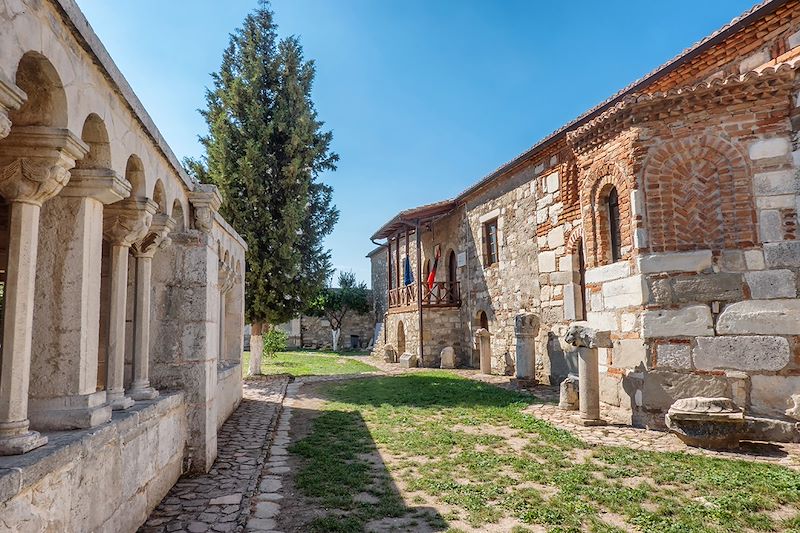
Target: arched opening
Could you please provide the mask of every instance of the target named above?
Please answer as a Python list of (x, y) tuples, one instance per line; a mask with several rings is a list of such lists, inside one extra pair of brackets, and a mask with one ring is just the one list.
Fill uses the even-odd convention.
[(612, 262), (617, 262), (622, 258), (621, 247), (621, 239), (620, 216), (619, 199), (616, 187), (611, 187), (605, 199), (606, 204), (606, 208), (609, 249), (610, 258)]
[(400, 356), (406, 352), (406, 343), (405, 330), (403, 322), (399, 320), (397, 328), (397, 352)]
[(158, 206), (158, 213), (166, 213), (167, 207), (166, 194), (164, 188), (163, 182), (158, 178), (154, 187), (153, 195), (152, 199)]
[(488, 331), (489, 331), (489, 324), (488, 317), (485, 311), (480, 311), (479, 313), (478, 320), (480, 328), (484, 329)]
[(21, 59), (18, 66), (16, 76), (16, 85), (26, 93), (27, 99), (20, 109), (9, 113), (12, 123), (16, 126), (49, 126), (63, 128), (67, 127), (68, 120), (66, 95), (60, 78), (56, 70), (47, 58), (36, 52), (28, 52)]
[(447, 280), (448, 302), (450, 303), (454, 303), (458, 300), (457, 279), (457, 266), (456, 255), (454, 251), (450, 250), (447, 257)]
[(128, 159), (126, 166), (125, 177), (131, 185), (131, 198), (142, 197), (146, 196), (145, 178), (143, 165), (140, 158), (135, 155), (131, 155)]
[(180, 232), (184, 231), (186, 226), (185, 219), (184, 210), (182, 205), (177, 198), (173, 203), (172, 209), (171, 216), (175, 221), (175, 226), (172, 231), (175, 232)]
[(76, 169), (103, 168), (111, 168), (111, 157), (110, 144), (106, 128), (101, 118), (92, 112), (87, 118), (84, 124), (81, 135), (81, 139), (89, 146), (89, 150), (84, 157), (76, 162)]

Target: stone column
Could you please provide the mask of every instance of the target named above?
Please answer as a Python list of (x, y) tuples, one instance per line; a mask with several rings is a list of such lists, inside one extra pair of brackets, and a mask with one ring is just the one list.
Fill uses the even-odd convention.
[(130, 185), (110, 169), (72, 169), (69, 183), (58, 196), (45, 204), (42, 209), (33, 332), (32, 369), (30, 387), (30, 418), (32, 426), (38, 429), (62, 430), (91, 427), (107, 422), (111, 416), (111, 407), (107, 405), (106, 391), (97, 391), (100, 313), (100, 291), (103, 213), (104, 205), (122, 200), (130, 195)]
[(522, 313), (516, 316), (515, 323), (516, 351), (516, 384), (520, 387), (529, 387), (536, 384), (535, 375), (535, 342), (539, 329), (539, 320), (538, 316), (532, 313)]
[(598, 331), (578, 323), (574, 323), (569, 327), (564, 339), (567, 343), (578, 348), (579, 358), (578, 366), (579, 380), (579, 405), (580, 421), (582, 425), (587, 426), (605, 425), (605, 421), (600, 418), (599, 391), (599, 373), (598, 348), (603, 347), (608, 348), (612, 347), (609, 331)]
[(491, 335), (487, 329), (479, 328), (475, 333), (475, 340), (479, 351), (480, 369), (481, 373), (488, 375), (492, 373)]
[(0, 195), (10, 203), (9, 246), (5, 291), (2, 356), (0, 360), (0, 455), (21, 454), (44, 444), (48, 441), (37, 432), (29, 430), (28, 403), (33, 315), (38, 244), (39, 218), (42, 203), (59, 193), (69, 179), (69, 171), (89, 148), (67, 130), (42, 127), (15, 127), (10, 136), (0, 142)]
[(106, 381), (107, 399), (114, 410), (125, 409), (133, 405), (134, 400), (125, 395), (124, 386), (126, 302), (127, 298), (128, 260), (131, 246), (136, 242), (140, 241), (147, 235), (158, 205), (146, 198), (132, 198), (109, 206), (104, 215), (104, 232), (111, 246), (111, 268), (109, 326), (107, 357), (107, 377)]
[(132, 245), (131, 249), (136, 261), (135, 291), (136, 295), (134, 319), (133, 376), (129, 396), (135, 400), (150, 400), (158, 397), (158, 391), (151, 387), (149, 377), (151, 304), (151, 283), (152, 259), (159, 247), (169, 243), (167, 236), (175, 225), (175, 220), (162, 212), (154, 216), (148, 232), (144, 237)]
[(219, 260), (218, 273), (220, 297), (219, 340), (219, 351), (218, 355), (220, 362), (226, 360), (227, 343), (226, 340), (226, 294), (233, 288), (235, 281), (235, 274), (232, 268), (223, 262)]

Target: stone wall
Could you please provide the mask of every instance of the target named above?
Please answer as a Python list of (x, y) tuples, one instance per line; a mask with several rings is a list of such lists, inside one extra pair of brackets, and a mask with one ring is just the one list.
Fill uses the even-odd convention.
[(6, 531), (31, 532), (101, 531), (134, 532), (166, 494), (181, 474), (188, 432), (185, 400), (182, 392), (164, 395), (155, 401), (138, 403), (131, 409), (115, 413), (112, 422), (94, 429), (54, 434), (47, 446), (21, 456), (0, 457), (0, 529)]
[(216, 398), (218, 399), (217, 410), (217, 429), (219, 429), (222, 425), (240, 404), (242, 397), (242, 378), (243, 372), (241, 363), (222, 363), (218, 366), (217, 377), (217, 389)]
[[(398, 352), (398, 356), (403, 353), (409, 353), (416, 354), (419, 358), (419, 326), (418, 313), (414, 311), (406, 312), (390, 312), (387, 317), (386, 327), (388, 342), (392, 344)], [(405, 350), (399, 341), (399, 333), (401, 330), (401, 323), (405, 339)]]
[[(332, 337), (330, 323), (325, 317), (304, 315), (287, 323), (277, 326), (288, 334), (287, 347), (294, 348), (332, 349)], [(359, 349), (366, 348), (373, 336), (375, 321), (373, 313), (357, 313), (351, 312), (346, 314), (342, 323), (339, 344), (339, 349), (351, 349), (351, 336), (358, 336)]]

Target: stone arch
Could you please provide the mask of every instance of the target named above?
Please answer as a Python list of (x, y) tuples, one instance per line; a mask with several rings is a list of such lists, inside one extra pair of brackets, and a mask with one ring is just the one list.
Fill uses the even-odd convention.
[(404, 324), (402, 320), (399, 320), (397, 327), (397, 350), (398, 354), (402, 355), (406, 350), (406, 341), (405, 328)]
[(42, 54), (31, 51), (23, 55), (18, 65), (15, 83), (27, 94), (27, 99), (19, 109), (9, 113), (13, 126), (46, 126), (62, 128), (66, 128), (68, 121), (68, 111), (66, 95), (61, 79), (52, 63)]
[(643, 166), (642, 181), (646, 195), (645, 202), (647, 215), (645, 223), (650, 250), (656, 252), (683, 251), (702, 249), (720, 249), (752, 246), (758, 242), (757, 228), (748, 159), (741, 148), (717, 136), (704, 135), (700, 137), (677, 139), (652, 148)]
[(167, 209), (167, 201), (166, 194), (163, 182), (161, 179), (157, 179), (154, 186), (152, 198), (154, 202), (158, 205), (158, 212), (162, 213), (166, 213)]
[(111, 168), (112, 164), (111, 157), (111, 148), (108, 133), (104, 122), (97, 114), (91, 113), (86, 119), (82, 128), (81, 139), (89, 146), (89, 150), (83, 159), (76, 161), (76, 168)]
[(129, 156), (126, 166), (125, 177), (131, 185), (131, 197), (144, 197), (146, 194), (146, 183), (143, 164), (140, 158), (136, 154)]
[(173, 203), (170, 215), (175, 221), (175, 226), (172, 232), (179, 232), (184, 231), (187, 226), (185, 216), (185, 211), (182, 204), (179, 199), (175, 199)]
[(578, 250), (578, 246), (583, 244), (583, 240), (584, 234), (582, 225), (578, 225), (571, 231), (566, 241), (565, 246), (566, 250), (568, 254), (575, 254)]
[(630, 194), (634, 187), (633, 181), (616, 162), (601, 162), (591, 168), (581, 190), (582, 200), (584, 243), (588, 267), (611, 263), (610, 244), (610, 236), (608, 224), (608, 215), (604, 200), (612, 189), (616, 189), (619, 199), (621, 259), (626, 259), (632, 246), (632, 209), (630, 201)]

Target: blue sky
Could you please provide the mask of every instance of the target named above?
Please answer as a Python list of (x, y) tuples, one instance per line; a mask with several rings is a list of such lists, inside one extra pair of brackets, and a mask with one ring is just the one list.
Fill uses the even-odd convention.
[[(272, 5), (282, 35), (299, 35), (307, 57), (316, 60), (317, 70), (314, 98), (321, 118), (334, 133), (334, 148), (342, 158), (337, 171), (323, 178), (335, 187), (335, 201), (341, 212), (339, 224), (327, 241), (336, 268), (354, 271), (359, 278), (369, 283), (369, 262), (364, 256), (373, 248), (368, 236), (399, 210), (453, 196), (535, 142), (753, 6), (753, 0), (672, 0), (668, 2), (603, 1), (577, 0), (569, 2), (501, 0), (274, 0)], [(210, 84), (210, 72), (217, 70), (229, 35), (256, 4), (256, 0), (77, 0), (81, 8), (178, 157), (201, 155), (197, 137), (206, 127), (196, 110), (204, 105), (204, 88)]]

